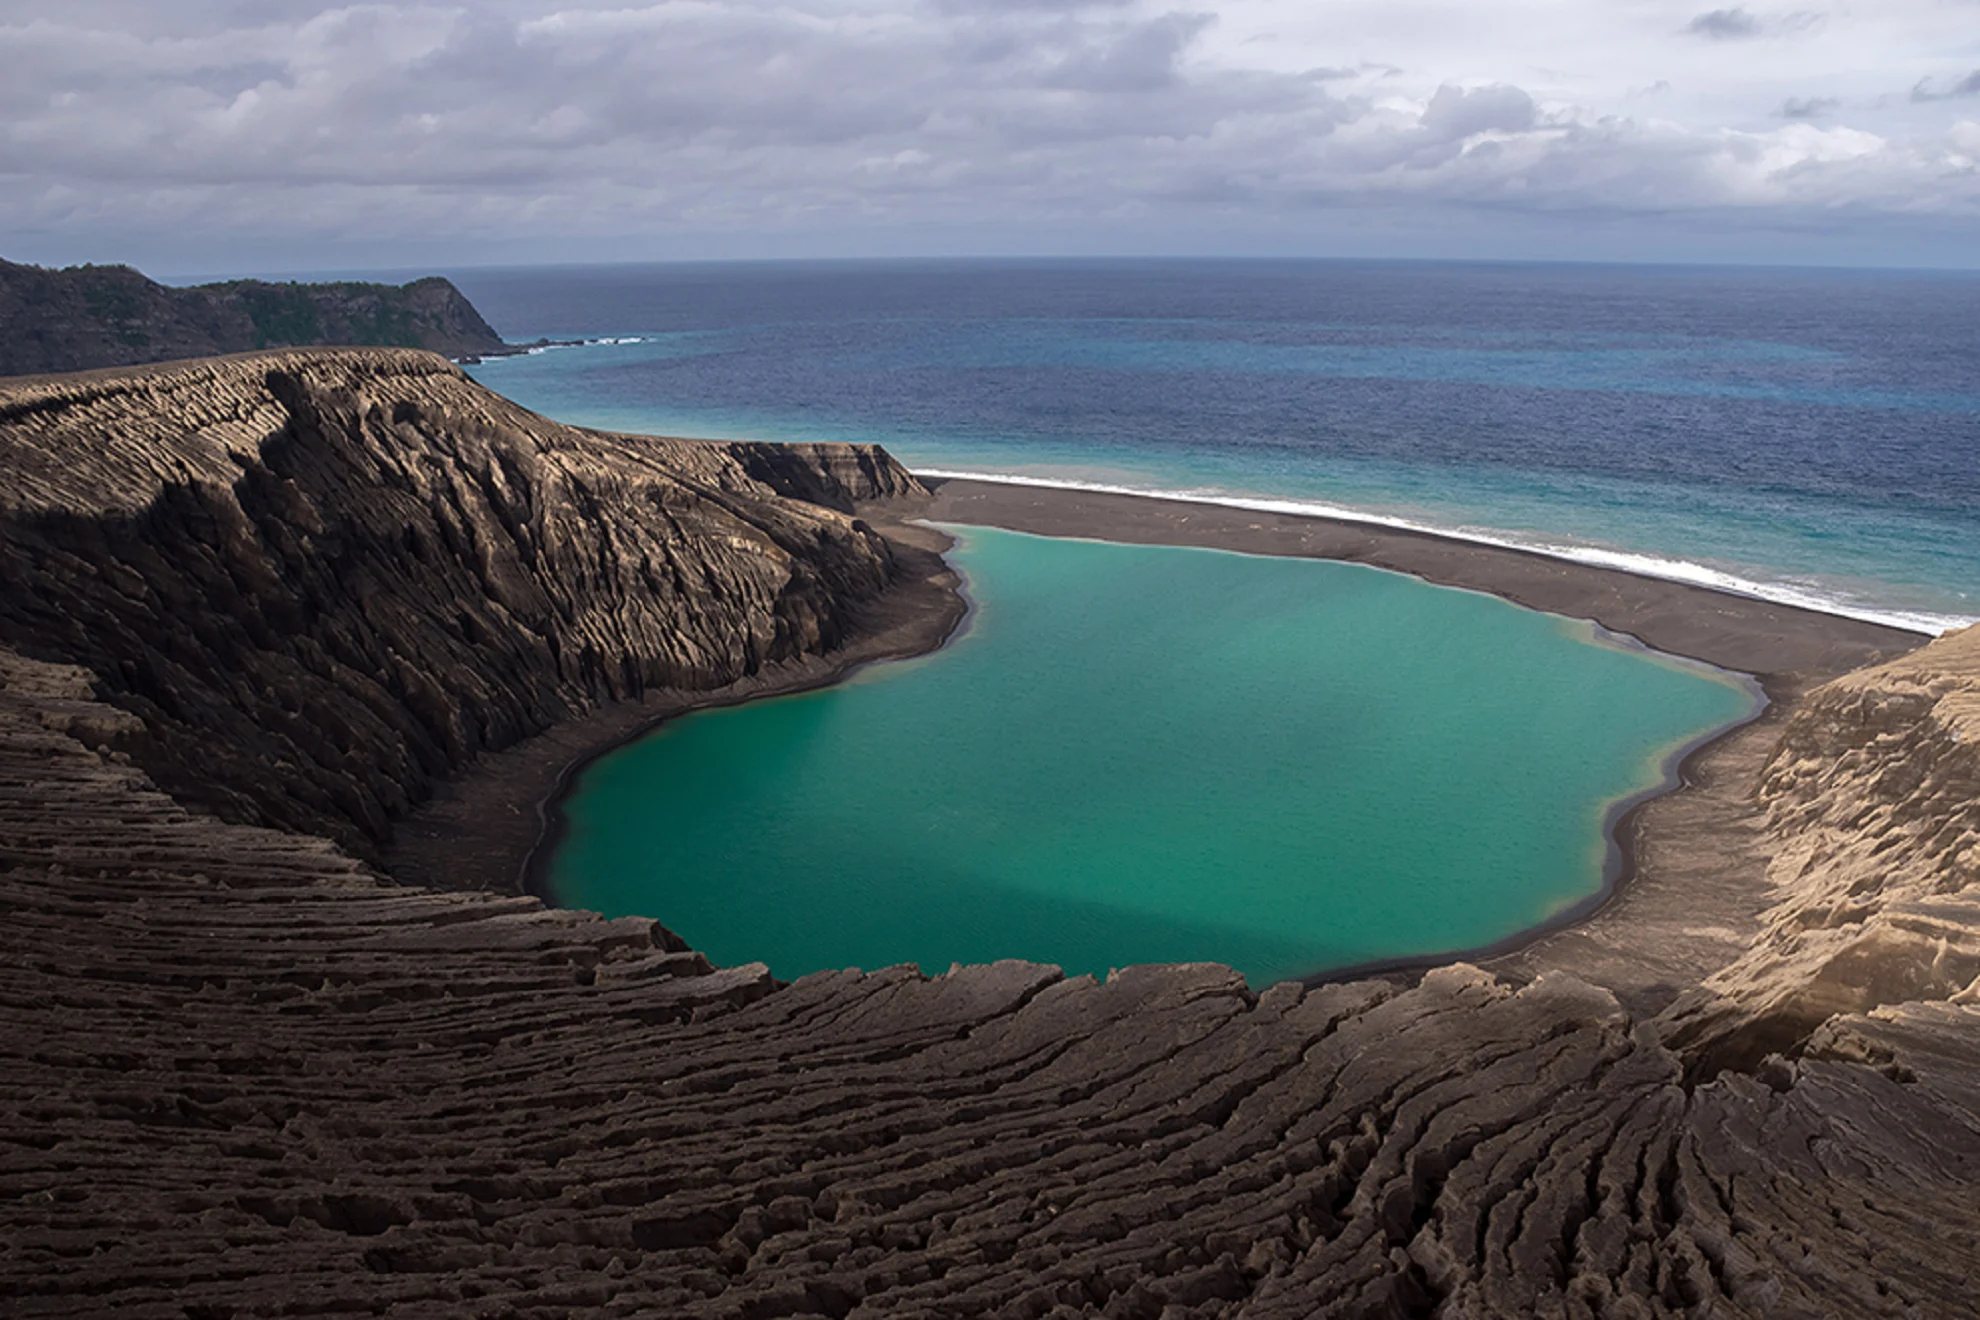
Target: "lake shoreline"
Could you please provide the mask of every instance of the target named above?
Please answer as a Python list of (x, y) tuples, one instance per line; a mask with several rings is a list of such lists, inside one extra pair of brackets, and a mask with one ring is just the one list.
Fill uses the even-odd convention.
[(1713, 731), (1677, 754), (1664, 787), (1619, 803), (1608, 824), (1619, 867), (1601, 890), (1544, 921), (1487, 946), (1358, 964), (1301, 978), (1311, 985), (1373, 975), (1403, 979), (1452, 961), (1474, 961), (1516, 982), (1561, 969), (1610, 988), (1633, 1010), (1655, 1012), (1744, 949), (1773, 898), (1764, 873), (1772, 846), (1751, 791), (1785, 722), (1808, 691), (1834, 676), (1917, 649), (1928, 637), (1883, 625), (1631, 572), (1420, 531), (1304, 514), (1264, 512), (1184, 500), (972, 479), (926, 477), (934, 496), (923, 515), (931, 521), (1140, 544), (1190, 545), (1234, 552), (1341, 560), (1399, 572), (1442, 586), (1481, 592), (1556, 616), (1583, 619), (1650, 648), (1753, 678), (1767, 704), (1743, 722)]
[(935, 495), (923, 516), (930, 521), (991, 526), (1037, 534), (1143, 544), (1195, 546), (1246, 553), (1341, 560), (1402, 572), (1434, 584), (1483, 592), (1547, 613), (1587, 620), (1661, 651), (1755, 676), (1792, 671), (1842, 672), (1910, 651), (1930, 639), (1926, 634), (1689, 583), (1426, 531), (1303, 513), (1268, 512), (1177, 498), (965, 478), (921, 477)]
[(1685, 789), (1696, 769), (1712, 756), (1716, 748), (1767, 716), (1774, 703), (1763, 692), (1754, 708), (1739, 719), (1707, 731), (1687, 741), (1660, 760), (1660, 782), (1609, 804), (1601, 829), (1608, 849), (1599, 890), (1558, 910), (1540, 922), (1486, 944), (1428, 954), (1378, 959), (1325, 970), (1298, 978), (1307, 987), (1377, 978), (1408, 977), (1441, 965), (1458, 962), (1484, 964), (1522, 954), (1548, 938), (1594, 920), (1637, 879), (1637, 848), (1631, 829), (1651, 802)]
[(381, 859), (383, 869), (402, 883), (449, 889), (520, 894), (561, 906), (548, 880), (548, 864), (567, 827), (560, 806), (586, 767), (678, 716), (762, 698), (800, 693), (835, 684), (868, 665), (926, 655), (942, 648), (966, 627), (970, 606), (958, 575), (943, 557), (953, 540), (933, 527), (896, 521), (893, 504), (863, 510), (866, 519), (892, 542), (903, 572), (893, 586), (859, 610), (855, 634), (834, 651), (772, 665), (746, 679), (711, 690), (655, 689), (634, 700), (607, 703), (481, 760), (440, 786), (434, 796), (398, 823)]
[[(1761, 821), (1748, 791), (1780, 725), (1805, 690), (1837, 674), (1913, 649), (1926, 638), (1885, 626), (1627, 572), (1420, 532), (1304, 515), (1266, 513), (1152, 497), (947, 478), (926, 478), (932, 499), (894, 502), (861, 511), (912, 553), (940, 555), (950, 540), (929, 522), (996, 527), (1041, 535), (1331, 559), (1401, 572), (1441, 585), (1482, 592), (1548, 613), (1587, 620), (1645, 646), (1754, 677), (1767, 699), (1762, 709), (1673, 752), (1661, 784), (1614, 805), (1604, 825), (1611, 859), (1600, 891), (1492, 945), (1337, 968), (1301, 978), (1309, 984), (1378, 976), (1411, 979), (1424, 969), (1453, 961), (1475, 961), (1518, 981), (1557, 966), (1613, 986), (1633, 1007), (1657, 1009), (1744, 946), (1767, 902)], [(842, 650), (707, 693), (665, 692), (602, 709), (492, 757), (451, 784), (404, 823), (385, 864), (402, 881), (526, 892), (554, 905), (547, 867), (564, 828), (560, 804), (586, 766), (681, 713), (828, 686), (869, 663), (931, 653), (947, 644), (964, 623), (967, 608), (952, 570), (922, 566), (883, 601), (863, 635)]]

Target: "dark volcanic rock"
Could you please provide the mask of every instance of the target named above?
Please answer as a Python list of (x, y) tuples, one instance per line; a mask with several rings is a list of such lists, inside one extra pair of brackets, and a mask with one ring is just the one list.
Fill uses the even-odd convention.
[(227, 819), (279, 825), (369, 849), (438, 776), (590, 706), (658, 687), (709, 689), (844, 641), (850, 611), (888, 587), (895, 565), (886, 539), (828, 508), (778, 498), (756, 474), (839, 501), (919, 488), (881, 451), (831, 453), (844, 470), (812, 465), (814, 455), (753, 445), (746, 465), (723, 446), (596, 435), (550, 423), (478, 387), (442, 360), (419, 353), (280, 354), (99, 381), (42, 383), (0, 397), (0, 644), (91, 669), (105, 698), (140, 717), (146, 730), (126, 747), (164, 788)]
[(72, 371), (272, 348), (317, 345), (385, 346), (424, 349), (454, 356), (502, 351), (504, 342), (449, 280), (433, 276), (400, 286), (361, 282), (283, 283), (243, 280), (185, 288), (162, 286), (127, 266), (84, 266), (57, 270), (0, 261), (0, 376)]
[(86, 674), (0, 660), (0, 988), (9, 1010), (0, 1045), (0, 1282), (14, 1315), (621, 1315), (1950, 1316), (1973, 1314), (1970, 1265), (1980, 1254), (1980, 1013), (1944, 1002), (1835, 1020), (1799, 1061), (1687, 1085), (1684, 1062), (1598, 988), (1549, 977), (1516, 992), (1470, 967), (1446, 967), (1410, 990), (1370, 983), (1253, 992), (1218, 966), (1131, 969), (1101, 983), (1022, 963), (965, 968), (931, 981), (909, 971), (818, 974), (779, 991), (759, 965), (714, 972), (697, 955), (667, 952), (653, 923), (541, 910), (533, 901), (404, 889), (383, 882), (320, 841), (193, 816), (61, 730), (118, 716), (86, 701)]
[(837, 444), (770, 444), (735, 442), (724, 446), (749, 475), (781, 495), (850, 513), (863, 501), (926, 494), (909, 473), (878, 447)]
[[(770, 493), (899, 482), (880, 455), (789, 456), (810, 471), (750, 474), (775, 453), (635, 442), (554, 429), (410, 355), (320, 355), (3, 401), (8, 598), (22, 572), (35, 584), (0, 660), (0, 1292), (10, 1316), (1077, 1316), (1971, 1316), (1980, 1252), (1980, 982), (1876, 977), (1930, 997), (1855, 999), (1828, 1017), (1853, 933), (1824, 883), (1860, 902), (1890, 873), (1904, 892), (1864, 907), (1854, 932), (1879, 959), (1918, 959), (1925, 908), (1970, 890), (1974, 633), (1826, 689), (1794, 720), (1767, 780), (1785, 871), (1781, 919), (1724, 984), (1725, 1001), (1637, 1021), (1607, 991), (1559, 974), (1516, 988), (1459, 964), (1420, 980), (1252, 990), (1216, 965), (1126, 969), (1103, 983), (1028, 964), (819, 974), (779, 988), (759, 964), (716, 971), (652, 923), (546, 910), (532, 900), (394, 886), (321, 836), (218, 821), (163, 794), (125, 749), (175, 775), (268, 755), (267, 785), (232, 777), (218, 800), (258, 819), (419, 764), (447, 730), (556, 714), (628, 674), (723, 673), (773, 644), (827, 645), (845, 598), (885, 585), (886, 553), (844, 515)], [(1724, 1042), (1809, 987), (1823, 1019), (1783, 1055), (1731, 1060)], [(459, 673), (424, 698), (385, 682), (404, 646)], [(259, 752), (254, 721), (289, 714), (318, 731)], [(468, 640), (449, 634), (456, 591), (491, 599)], [(1794, 913), (1835, 958), (1799, 958)], [(631, 573), (629, 546), (670, 570)], [(88, 658), (96, 673), (17, 652)]]

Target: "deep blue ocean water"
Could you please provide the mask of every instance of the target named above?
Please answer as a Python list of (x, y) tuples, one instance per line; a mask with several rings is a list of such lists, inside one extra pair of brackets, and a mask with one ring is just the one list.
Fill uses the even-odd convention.
[(461, 271), (454, 279), (506, 337), (616, 339), (481, 364), (477, 377), (525, 405), (570, 423), (669, 434), (881, 441), (914, 469), (1165, 492), (1374, 517), (1534, 547), (1932, 630), (1980, 617), (1980, 274), (1454, 263), (1140, 260), (1088, 261), (763, 263)]

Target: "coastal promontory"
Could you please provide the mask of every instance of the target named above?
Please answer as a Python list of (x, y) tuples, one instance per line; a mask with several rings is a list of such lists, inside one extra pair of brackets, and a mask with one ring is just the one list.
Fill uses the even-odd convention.
[(1214, 964), (1130, 968), (1099, 981), (1032, 964), (827, 971), (783, 986), (759, 963), (716, 969), (654, 919), (607, 920), (510, 894), (409, 883), (385, 870), (395, 834), (422, 803), (495, 759), (593, 719), (822, 681), (858, 659), (936, 644), (960, 608), (926, 531), (903, 524), (926, 492), (876, 448), (667, 442), (563, 427), (505, 402), (430, 353), (360, 350), (276, 353), (0, 386), (0, 986), (0, 1292), (16, 1316), (1202, 1316), (1971, 1316), (1980, 1175), (1979, 634), (1969, 631), (1796, 695), (1749, 790), (1754, 837), (1737, 859), (1773, 902), (1747, 942), (1658, 1013), (1559, 968), (1506, 977), (1461, 962), (1372, 979), (1255, 988)]
[(424, 349), (453, 356), (503, 351), (505, 342), (449, 280), (432, 276), (400, 285), (353, 281), (306, 283), (243, 279), (186, 287), (163, 286), (128, 266), (81, 266), (53, 269), (0, 260), (0, 377), (132, 365), (260, 349), (323, 345), (384, 346)]

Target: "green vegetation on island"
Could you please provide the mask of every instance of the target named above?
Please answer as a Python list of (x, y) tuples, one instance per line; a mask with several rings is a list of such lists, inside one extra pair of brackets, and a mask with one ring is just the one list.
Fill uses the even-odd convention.
[(60, 372), (162, 361), (260, 349), (317, 345), (381, 346), (425, 349), (457, 357), (502, 351), (503, 340), (450, 281), (434, 276), (399, 285), (358, 282), (303, 283), (238, 280), (181, 288), (161, 285), (128, 266), (86, 266), (52, 269), (0, 261), (0, 376)]

